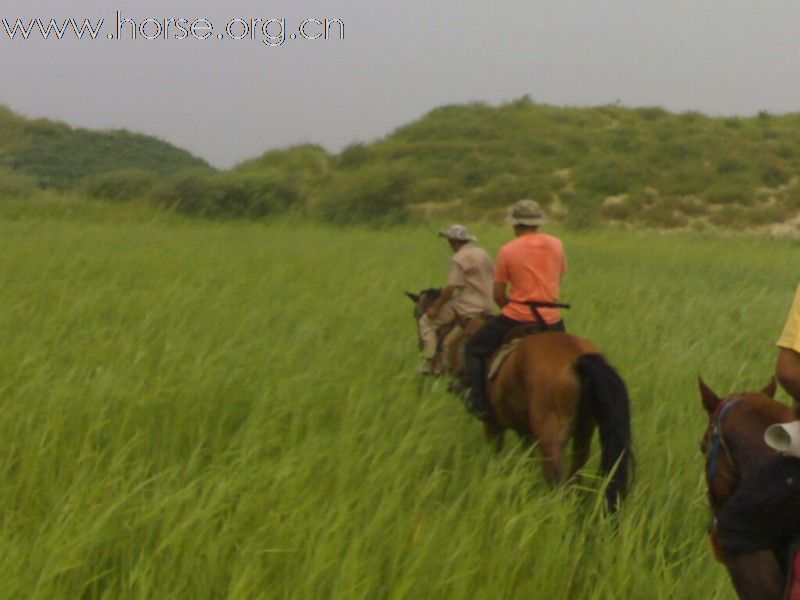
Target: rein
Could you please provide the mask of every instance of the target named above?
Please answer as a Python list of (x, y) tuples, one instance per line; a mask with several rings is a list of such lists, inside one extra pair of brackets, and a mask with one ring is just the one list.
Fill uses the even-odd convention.
[[(720, 473), (730, 481), (738, 481), (739, 477), (733, 457), (722, 433), (722, 423), (724, 418), (733, 406), (739, 402), (740, 398), (733, 399), (720, 403), (712, 416), (710, 429), (708, 459), (706, 469), (706, 480), (709, 496), (713, 506), (717, 506), (717, 501), (713, 489), (713, 481)], [(716, 515), (713, 515), (708, 528), (715, 557), (719, 561), (724, 563), (724, 556), (716, 534)], [(732, 473), (722, 472), (719, 467), (720, 448), (724, 453)]]
[(533, 301), (524, 302), (531, 310), (537, 322), (543, 331), (548, 331), (549, 327), (539, 311), (538, 308), (561, 308), (568, 309), (572, 306), (568, 304), (547, 302)]
[[(720, 471), (719, 466), (719, 460), (720, 448), (722, 449), (732, 470), (734, 471), (733, 476), (725, 474), (729, 480), (739, 480), (734, 461), (728, 446), (722, 433), (722, 423), (725, 416), (733, 406), (739, 402), (739, 397), (734, 399), (721, 403), (717, 408), (712, 418), (711, 432), (709, 442), (710, 443), (707, 471), (707, 476), (709, 484), (716, 478)], [(709, 492), (712, 487), (709, 485)]]

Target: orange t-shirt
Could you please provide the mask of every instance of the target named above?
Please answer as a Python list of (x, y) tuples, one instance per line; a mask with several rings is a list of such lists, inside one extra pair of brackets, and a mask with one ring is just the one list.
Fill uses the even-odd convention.
[[(557, 302), (559, 297), (560, 283), (561, 276), (567, 269), (562, 242), (554, 237), (539, 233), (521, 235), (502, 247), (499, 253), (493, 278), (496, 283), (510, 284), (509, 303), (501, 310), (502, 314), (511, 319), (528, 322), (536, 321), (528, 305), (520, 304), (527, 301)], [(538, 308), (539, 312), (549, 325), (561, 319), (560, 308)]]

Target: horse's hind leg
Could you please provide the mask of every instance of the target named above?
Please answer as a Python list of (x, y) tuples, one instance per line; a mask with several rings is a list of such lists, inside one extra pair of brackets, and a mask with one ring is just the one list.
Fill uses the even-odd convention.
[(582, 414), (578, 416), (573, 434), (572, 451), (572, 460), (569, 477), (570, 481), (578, 481), (578, 472), (581, 470), (588, 460), (590, 453), (592, 437), (594, 432), (595, 424), (592, 418), (586, 414)]
[(546, 481), (551, 485), (556, 486), (564, 481), (564, 449), (566, 445), (567, 431), (563, 424), (555, 419), (549, 419), (538, 426), (533, 428), (543, 460), (542, 467)]

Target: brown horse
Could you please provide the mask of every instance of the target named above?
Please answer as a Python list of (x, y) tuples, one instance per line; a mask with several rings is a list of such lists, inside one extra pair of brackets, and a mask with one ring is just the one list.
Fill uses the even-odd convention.
[(700, 378), (699, 387), (703, 407), (708, 414), (709, 421), (700, 445), (706, 462), (705, 469), (709, 501), (713, 517), (711, 531), (715, 554), (726, 566), (739, 597), (745, 600), (769, 600), (783, 598), (786, 585), (786, 573), (780, 568), (788, 564), (788, 556), (776, 556), (770, 549), (734, 557), (725, 557), (716, 538), (716, 520), (726, 503), (733, 495), (742, 479), (762, 468), (777, 455), (764, 441), (764, 432), (772, 424), (790, 421), (794, 418), (792, 408), (774, 400), (776, 387), (774, 378), (760, 391), (736, 393), (721, 400)]
[[(503, 362), (496, 374), (487, 384), (489, 398), (493, 407), (494, 418), (485, 424), (486, 435), (499, 451), (502, 447), (504, 430), (515, 430), (522, 438), (536, 443), (543, 458), (542, 466), (545, 478), (552, 486), (576, 475), (588, 460), (594, 428), (599, 425), (601, 448), (601, 470), (610, 477), (605, 493), (609, 508), (614, 511), (627, 493), (634, 462), (631, 438), (629, 398), (624, 381), (590, 341), (564, 332), (546, 331), (523, 337)], [(481, 324), (476, 320), (464, 325), (465, 334), (454, 344), (456, 355), (461, 352), (470, 332)], [(565, 472), (566, 445), (572, 437), (572, 462), (569, 473)], [(430, 289), (417, 296), (419, 305), (435, 298)], [(454, 375), (466, 382), (463, 368), (454, 370)]]

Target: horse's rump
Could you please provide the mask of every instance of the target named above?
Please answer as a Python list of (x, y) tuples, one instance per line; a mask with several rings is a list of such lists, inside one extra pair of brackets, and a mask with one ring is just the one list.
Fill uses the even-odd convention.
[[(497, 399), (504, 397), (518, 397), (517, 401), (527, 405), (532, 398), (524, 397), (532, 392), (535, 396), (537, 403), (544, 408), (551, 408), (559, 412), (564, 412), (571, 416), (573, 405), (578, 405), (580, 389), (580, 381), (572, 366), (580, 355), (589, 352), (596, 352), (596, 348), (589, 341), (569, 333), (558, 331), (543, 331), (511, 341), (515, 344), (503, 362), (496, 366), (494, 379), (488, 383), (490, 398)], [(490, 365), (498, 355), (497, 353), (490, 360)], [(526, 415), (529, 407), (525, 406)]]
[(628, 393), (623, 380), (588, 340), (565, 332), (545, 331), (522, 338), (498, 370), (497, 378), (489, 383), (490, 397), (500, 425), (532, 434), (539, 442), (551, 480), (560, 480), (564, 474), (561, 470), (562, 456), (567, 439), (574, 435), (580, 457), (576, 466), (581, 467), (588, 456), (588, 447), (595, 424), (599, 425), (601, 442), (601, 467), (604, 473), (614, 473), (606, 490), (609, 507), (614, 510), (627, 491), (630, 472), (633, 464)]

